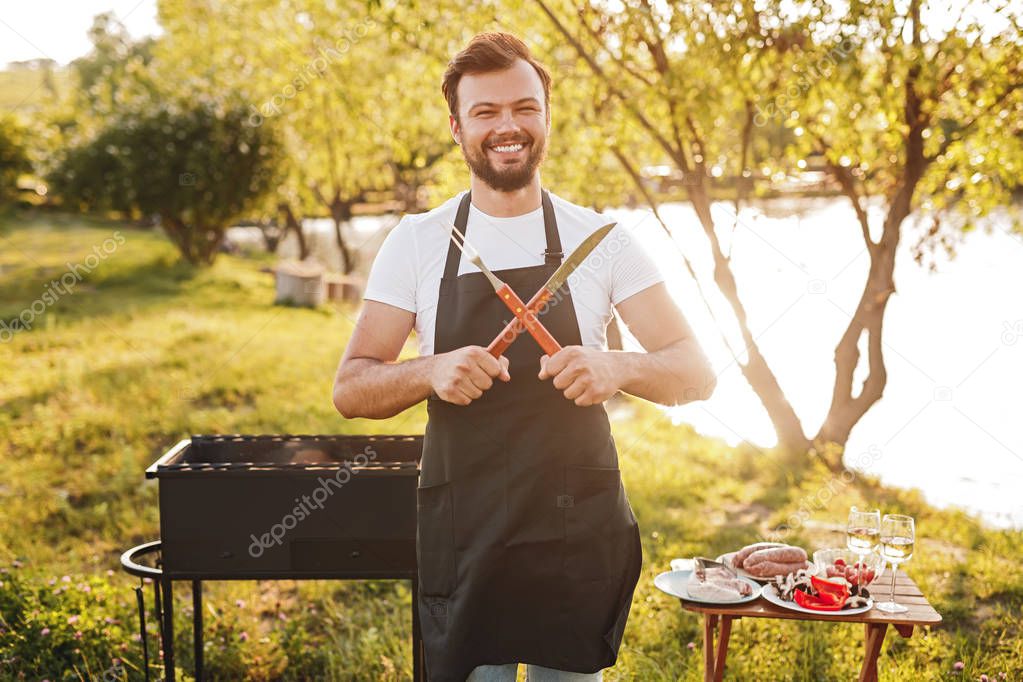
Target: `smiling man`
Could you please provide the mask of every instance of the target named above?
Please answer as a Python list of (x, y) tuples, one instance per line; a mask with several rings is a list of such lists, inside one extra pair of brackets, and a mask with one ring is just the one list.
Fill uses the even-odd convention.
[[(614, 228), (538, 318), (563, 347), (550, 358), (524, 333), (497, 359), (485, 349), (511, 318), (484, 275), (448, 241), (452, 222), (463, 232), (488, 266), (524, 300), (529, 300), (579, 244), (609, 220), (543, 189), (539, 174), (551, 130), (550, 76), (519, 39), (504, 33), (479, 34), (450, 62), (441, 87), (450, 109), (449, 126), (470, 170), (470, 188), (425, 214), (405, 216), (386, 239), (372, 267), (361, 314), (337, 371), (334, 404), (345, 417), (387, 418), (426, 399), (428, 415), (418, 490), (419, 613), (430, 682), (514, 682), (518, 663), (526, 663), (529, 682), (598, 680), (616, 660), (642, 564), (639, 529), (622, 484), (617, 454), (603, 403), (619, 390), (666, 405), (708, 398), (716, 385), (710, 365), (649, 256), (626, 229)], [(615, 309), (646, 352), (608, 351), (604, 331)], [(398, 362), (398, 356), (412, 329), (416, 330), (420, 357)]]

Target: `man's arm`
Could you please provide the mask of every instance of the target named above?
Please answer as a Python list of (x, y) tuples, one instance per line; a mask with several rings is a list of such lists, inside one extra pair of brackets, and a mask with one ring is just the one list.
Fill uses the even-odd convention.
[(647, 288), (623, 301), (616, 308), (622, 320), (647, 352), (606, 351), (580, 346), (569, 346), (553, 356), (541, 358), (540, 379), (553, 378), (555, 387), (563, 391), (565, 397), (582, 406), (601, 403), (620, 390), (660, 404), (675, 405), (709, 398), (716, 387), (716, 378), (708, 359), (696, 340), (688, 323), (662, 282)]
[(491, 386), (494, 376), (509, 381), (507, 359), (496, 360), (480, 346), (469, 346), (446, 353), (397, 362), (397, 358), (414, 325), (415, 314), (403, 309), (376, 301), (366, 300), (338, 368), (333, 389), (334, 406), (346, 418), (362, 417), (384, 419), (395, 415), (435, 393), (442, 399), (456, 404), (467, 405)]
[(647, 352), (643, 353), (621, 353), (620, 370), (622, 377), (620, 390), (662, 404), (676, 404), (709, 399), (716, 387), (716, 377), (708, 358), (696, 339), (688, 322), (662, 282), (640, 292), (620, 303), (616, 308), (624, 323)]

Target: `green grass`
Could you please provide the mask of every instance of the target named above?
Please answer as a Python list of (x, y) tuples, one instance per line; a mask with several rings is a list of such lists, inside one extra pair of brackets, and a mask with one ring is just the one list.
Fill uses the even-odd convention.
[[(329, 403), (332, 376), (357, 311), (347, 308), (299, 309), (274, 305), (268, 258), (221, 257), (213, 268), (199, 271), (180, 264), (172, 248), (158, 233), (77, 217), (23, 212), (0, 218), (0, 320), (9, 321), (42, 297), (48, 285), (119, 232), (124, 240), (76, 286), (0, 347), (0, 562), (0, 679), (91, 679), (121, 659), (119, 670), (137, 676), (141, 655), (134, 633), (132, 581), (117, 570), (121, 550), (158, 536), (157, 491), (142, 470), (171, 444), (192, 433), (420, 433), (426, 416), (419, 406), (387, 421), (342, 420)], [(841, 524), (850, 503), (871, 504), (916, 515), (921, 541), (908, 569), (946, 619), (939, 629), (904, 640), (890, 633), (879, 665), (883, 680), (977, 679), (981, 673), (1023, 678), (1023, 533), (993, 530), (961, 512), (933, 510), (917, 493), (882, 487), (871, 480), (840, 483), (812, 465), (799, 476), (771, 455), (730, 447), (674, 425), (650, 405), (634, 402), (632, 417), (614, 421), (624, 479), (643, 534), (644, 567), (618, 664), (604, 675), (606, 680), (702, 680), (699, 620), (651, 584), (674, 556), (714, 555), (748, 542), (804, 510), (810, 518), (787, 536), (810, 549), (842, 544)], [(208, 667), (220, 679), (410, 679), (410, 590), (401, 581), (212, 583), (207, 588)], [(860, 626), (743, 620), (733, 630), (727, 678), (746, 680), (845, 680), (854, 678), (863, 647)], [(180, 665), (190, 668), (187, 589), (178, 595)], [(961, 674), (952, 673), (957, 659), (967, 666)]]

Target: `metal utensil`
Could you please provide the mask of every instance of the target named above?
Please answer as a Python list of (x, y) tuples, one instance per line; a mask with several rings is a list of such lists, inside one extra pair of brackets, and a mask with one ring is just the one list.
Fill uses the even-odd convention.
[(694, 557), (694, 572), (702, 583), (706, 578), (706, 570), (709, 568), (723, 568), (733, 577), (737, 578), (738, 575), (734, 567), (727, 563), (703, 557)]
[[(565, 260), (551, 276), (539, 291), (532, 297), (526, 306), (534, 315), (539, 312), (548, 301), (553, 298), (560, 288), (568, 278), (617, 224), (613, 222), (599, 228), (586, 238)], [(491, 343), (487, 349), (494, 357), (500, 357), (522, 332), (526, 329), (517, 318), (508, 324), (505, 328)]]

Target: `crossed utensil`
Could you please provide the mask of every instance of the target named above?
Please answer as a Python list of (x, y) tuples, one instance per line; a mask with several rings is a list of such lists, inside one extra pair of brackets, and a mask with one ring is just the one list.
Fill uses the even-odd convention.
[(618, 223), (611, 222), (594, 231), (572, 252), (530, 300), (528, 304), (523, 302), (508, 284), (496, 277), (484, 264), (478, 253), (466, 240), (464, 234), (451, 224), (450, 239), (487, 278), (493, 287), (496, 294), (515, 316), (489, 345), (486, 350), (495, 358), (499, 358), (523, 331), (528, 331), (547, 354), (551, 357), (561, 349), (561, 345), (537, 318), (537, 313), (556, 293), (568, 278)]

